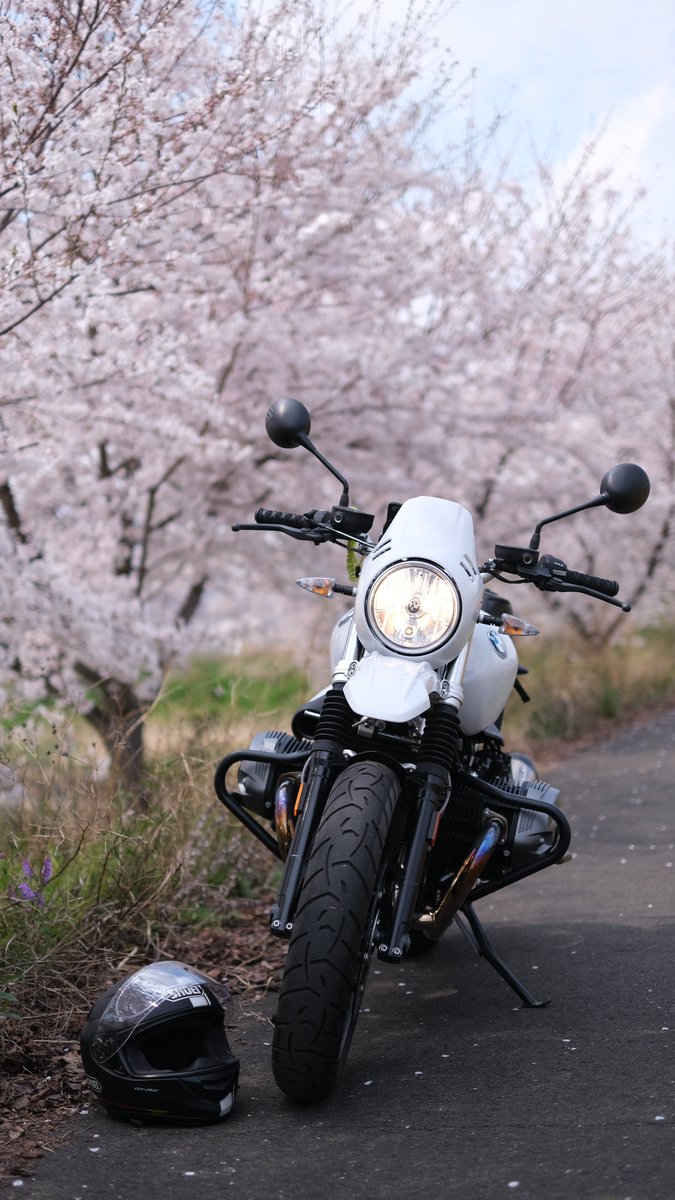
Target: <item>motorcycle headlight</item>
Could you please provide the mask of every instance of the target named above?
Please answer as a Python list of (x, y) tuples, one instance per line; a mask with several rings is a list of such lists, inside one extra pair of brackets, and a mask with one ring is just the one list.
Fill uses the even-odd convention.
[(427, 563), (410, 561), (389, 567), (372, 585), (366, 602), (366, 614), (369, 625), (378, 638), (387, 646), (398, 651), (419, 654), (432, 651), (448, 640), (456, 629), (461, 613), (461, 602), (456, 586), (441, 569)]

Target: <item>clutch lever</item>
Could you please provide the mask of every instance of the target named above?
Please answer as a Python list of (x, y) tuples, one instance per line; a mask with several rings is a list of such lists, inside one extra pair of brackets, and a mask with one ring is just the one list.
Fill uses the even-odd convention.
[(298, 530), (291, 527), (279, 524), (245, 523), (238, 523), (231, 526), (232, 532), (247, 531), (272, 531), (281, 532), (296, 540), (309, 541), (317, 545), (330, 539), (330, 531), (324, 531), (317, 529)]

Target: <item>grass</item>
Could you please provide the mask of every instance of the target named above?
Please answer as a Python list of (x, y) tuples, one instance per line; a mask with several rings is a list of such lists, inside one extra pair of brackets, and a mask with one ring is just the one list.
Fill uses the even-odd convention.
[(241, 716), (284, 713), (296, 708), (306, 694), (307, 682), (303, 672), (286, 663), (271, 663), (268, 658), (250, 657), (243, 669), (240, 662), (228, 660), (196, 659), (187, 670), (170, 674), (154, 707), (151, 721), (173, 720), (179, 715), (197, 721), (215, 719), (222, 723), (224, 712)]
[(675, 703), (675, 625), (644, 628), (622, 642), (596, 649), (580, 639), (568, 637), (556, 642), (521, 639), (518, 647), (521, 660), (530, 673), (522, 681), (533, 702), (524, 706), (515, 695), (509, 703), (505, 725), (509, 744), (526, 743), (530, 748), (550, 751), (562, 741), (573, 741), (590, 734), (607, 732), (617, 719), (630, 718), (665, 703)]
[(248, 745), (254, 710), (263, 710), (263, 724), (286, 726), (294, 709), (308, 693), (304, 677), (286, 665), (249, 661), (245, 664), (201, 662), (169, 680), (160, 700), (147, 719), (147, 758), (142, 811), (129, 795), (113, 787), (93, 755), (83, 758), (83, 746), (92, 751), (91, 734), (76, 721), (64, 726), (7, 722), (13, 733), (1, 760), (5, 776), (14, 773), (19, 803), (0, 803), (0, 1050), (22, 1040), (21, 1028), (34, 1028), (35, 1018), (48, 1018), (50, 1037), (58, 1037), (85, 1013), (95, 995), (100, 974), (114, 976), (123, 962), (160, 957), (182, 928), (189, 931), (226, 919), (228, 903), (263, 892), (277, 868), (275, 861), (218, 804), (213, 789), (213, 769), (221, 756), (236, 745)]
[(78, 1050), (78, 1036), (91, 1006), (111, 982), (160, 957), (185, 959), (221, 977), (226, 972), (232, 986), (253, 997), (277, 978), (282, 946), (269, 948), (264, 919), (279, 866), (219, 805), (213, 790), (213, 769), (223, 753), (247, 742), (256, 696), (266, 710), (263, 724), (283, 727), (306, 692), (305, 681), (284, 663), (262, 669), (258, 664), (195, 664), (185, 682), (172, 679), (160, 706), (147, 718), (147, 763), (141, 812), (134, 798), (115, 787), (87, 725), (76, 720), (51, 725), (24, 714), (8, 721), (0, 762), (4, 792), (0, 792), (0, 1102), (12, 1125), (0, 1151), (0, 1176), (24, 1174), (53, 1138), (55, 1123), (90, 1100)]

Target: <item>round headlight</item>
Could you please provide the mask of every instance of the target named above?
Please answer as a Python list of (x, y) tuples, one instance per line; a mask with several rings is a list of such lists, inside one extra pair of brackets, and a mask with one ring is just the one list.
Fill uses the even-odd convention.
[(440, 569), (424, 562), (406, 562), (389, 567), (373, 584), (368, 597), (366, 611), (368, 621), (374, 633), (387, 646), (400, 651), (418, 654), (434, 650), (450, 638), (457, 627), (461, 612), (461, 602), (456, 586)]

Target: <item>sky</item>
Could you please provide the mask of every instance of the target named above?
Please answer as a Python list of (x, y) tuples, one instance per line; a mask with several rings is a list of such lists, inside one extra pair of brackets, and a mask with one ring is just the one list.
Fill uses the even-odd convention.
[[(533, 143), (559, 173), (568, 171), (592, 136), (602, 133), (595, 161), (612, 169), (615, 183), (628, 194), (643, 185), (648, 193), (640, 206), (639, 223), (646, 236), (656, 241), (663, 233), (675, 234), (675, 0), (519, 0), (458, 0), (437, 26), (441, 42), (458, 62), (457, 79), (475, 73), (471, 101), (478, 123), (488, 123), (498, 112), (506, 116), (500, 143), (524, 162)], [(383, 0), (384, 13), (395, 18), (405, 12), (406, 0)]]

